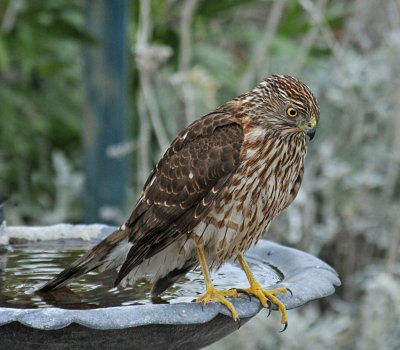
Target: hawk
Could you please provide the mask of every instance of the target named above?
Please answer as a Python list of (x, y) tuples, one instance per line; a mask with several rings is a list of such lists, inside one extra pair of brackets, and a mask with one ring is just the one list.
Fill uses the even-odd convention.
[[(206, 287), (206, 293), (196, 300), (205, 303), (218, 300), (231, 311), (234, 320), (239, 320), (238, 314), (228, 297), (236, 297), (242, 292), (258, 297), (262, 305), (270, 308), (272, 303), (277, 306), (281, 314), (281, 323), (287, 328), (287, 315), (285, 306), (276, 295), (287, 292), (286, 288), (265, 290), (252, 274), (243, 254), (258, 241), (276, 216), (292, 203), (299, 190), (304, 172), (304, 161), (307, 149), (307, 137), (311, 140), (314, 136), (320, 113), (318, 103), (314, 95), (304, 83), (290, 76), (273, 75), (260, 82), (254, 89), (237, 97), (195, 121), (179, 133), (149, 176), (135, 207), (128, 220), (117, 230), (43, 286), (40, 291), (44, 292), (64, 286), (72, 280), (98, 267), (101, 271), (117, 267), (118, 275), (114, 284), (133, 284), (139, 277), (147, 277), (154, 283), (150, 294), (154, 300), (183, 275), (200, 265)], [(247, 276), (250, 286), (246, 289), (217, 290), (212, 282), (210, 270), (217, 269), (229, 259), (237, 259)]]

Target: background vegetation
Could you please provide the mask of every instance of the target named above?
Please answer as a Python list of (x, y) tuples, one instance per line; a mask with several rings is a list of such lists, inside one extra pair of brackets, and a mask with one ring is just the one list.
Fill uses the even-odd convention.
[[(131, 136), (133, 177), (128, 189), (133, 203), (148, 173), (178, 130), (194, 119), (251, 87), (265, 76), (274, 73), (291, 74), (299, 77), (310, 85), (320, 101), (322, 114), (316, 139), (311, 143), (303, 186), (296, 201), (271, 227), (268, 237), (319, 256), (337, 269), (344, 284), (333, 297), (289, 312), (291, 326), (283, 335), (277, 333), (277, 317), (266, 321), (264, 312), (238, 332), (209, 349), (259, 349), (272, 348), (297, 349), (400, 349), (400, 274), (399, 254), (400, 238), (400, 115), (400, 4), (398, 0), (285, 0), (157, 1), (134, 1), (130, 28), (132, 73), (131, 86), (132, 127)], [(7, 218), (9, 224), (29, 224), (82, 221), (81, 195), (84, 184), (82, 148), (84, 92), (82, 78), (82, 48), (94, 43), (85, 30), (83, 2), (62, 0), (41, 1), (2, 0), (0, 6), (0, 195), (8, 196)]]

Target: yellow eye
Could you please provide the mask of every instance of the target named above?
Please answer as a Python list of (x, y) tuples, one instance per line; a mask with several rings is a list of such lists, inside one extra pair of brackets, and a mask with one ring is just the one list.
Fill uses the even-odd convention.
[(291, 118), (293, 118), (297, 116), (298, 115), (298, 111), (295, 109), (290, 107), (290, 108), (287, 109), (287, 115)]

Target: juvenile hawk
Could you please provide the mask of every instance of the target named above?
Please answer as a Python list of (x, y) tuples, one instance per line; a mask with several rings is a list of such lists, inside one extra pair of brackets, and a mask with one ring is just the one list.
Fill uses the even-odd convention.
[(281, 314), (281, 322), (287, 327), (287, 316), (285, 306), (276, 296), (279, 292), (288, 292), (285, 288), (266, 290), (257, 282), (243, 256), (244, 252), (259, 240), (273, 219), (293, 201), (298, 192), (304, 173), (303, 165), (307, 147), (307, 136), (312, 140), (319, 118), (319, 108), (316, 98), (306, 85), (293, 77), (273, 75), (267, 78), (250, 91), (230, 101), (192, 123), (176, 137), (145, 183), (143, 191), (131, 215), (125, 224), (43, 286), (40, 291), (46, 291), (66, 285), (69, 281), (97, 268), (101, 270), (117, 268), (119, 272), (115, 284), (132, 284), (139, 278), (145, 276), (153, 281), (152, 298), (156, 298), (179, 278), (200, 264), (206, 286), (206, 294), (196, 300), (204, 302), (219, 301), (231, 311), (234, 320), (238, 320), (238, 314), (233, 305), (226, 297), (239, 295), (237, 290), (222, 291), (215, 288), (210, 277), (210, 269), (217, 269), (228, 259), (237, 259), (246, 273), (250, 286), (245, 292), (256, 296), (265, 308), (272, 302), (277, 305)]

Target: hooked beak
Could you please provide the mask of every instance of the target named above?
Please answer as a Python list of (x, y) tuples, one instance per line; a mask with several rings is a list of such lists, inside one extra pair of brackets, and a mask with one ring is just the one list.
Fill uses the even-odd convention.
[(311, 116), (313, 117), (307, 122), (306, 120), (305, 122), (300, 124), (299, 127), (305, 134), (309, 137), (310, 141), (314, 138), (316, 130), (317, 124), (317, 119), (315, 116)]
[(316, 130), (315, 127), (314, 129), (310, 129), (306, 131), (307, 136), (308, 136), (310, 141), (314, 138)]

